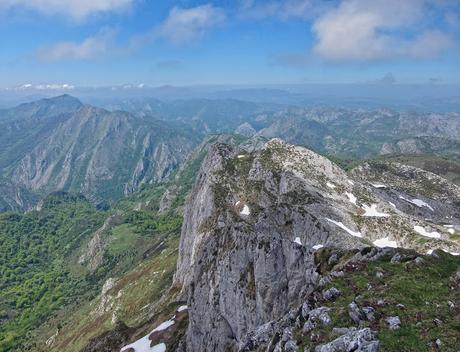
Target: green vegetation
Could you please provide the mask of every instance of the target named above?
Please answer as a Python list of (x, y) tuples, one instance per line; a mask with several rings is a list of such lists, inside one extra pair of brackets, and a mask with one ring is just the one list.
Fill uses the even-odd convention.
[[(341, 294), (335, 301), (326, 303), (329, 308), (333, 326), (346, 327), (354, 325), (348, 315), (348, 305), (354, 300), (360, 307), (371, 306), (376, 310), (376, 321), (365, 321), (365, 326), (377, 331), (382, 351), (431, 351), (430, 344), (439, 338), (443, 344), (442, 351), (457, 351), (460, 343), (460, 310), (449, 308), (448, 301), (460, 303), (460, 293), (459, 284), (453, 282), (452, 278), (456, 271), (460, 270), (460, 258), (440, 251), (437, 256), (423, 256), (424, 263), (416, 266), (415, 262), (391, 263), (388, 258), (382, 258), (377, 261), (363, 264), (343, 277), (334, 279), (332, 283), (325, 288), (335, 287), (339, 289)], [(332, 333), (331, 328), (325, 327), (315, 330), (319, 335), (319, 339), (315, 344), (329, 341), (335, 338)], [(401, 323), (401, 328), (397, 330), (390, 330), (385, 322), (385, 318), (390, 316), (399, 316)], [(302, 342), (302, 348), (311, 345), (310, 339), (299, 331), (297, 335)], [(381, 279), (375, 274), (380, 271), (384, 275)], [(436, 323), (437, 319), (443, 323)]]
[(0, 292), (0, 315), (2, 322), (0, 326), (0, 350), (11, 350), (20, 344), (26, 333), (45, 321), (52, 312), (73, 301), (78, 297), (83, 297), (89, 294), (94, 283), (92, 276), (76, 277), (69, 270), (66, 259), (80, 244), (85, 234), (94, 230), (102, 224), (105, 215), (97, 211), (82, 197), (60, 193), (47, 196), (40, 212), (34, 211), (24, 214), (7, 213), (0, 215)]
[[(107, 211), (100, 211), (82, 196), (59, 192), (45, 198), (40, 210), (23, 214), (15, 213), (0, 214), (0, 326), (0, 351), (45, 351), (45, 341), (59, 329), (59, 334), (54, 346), (56, 351), (80, 351), (91, 338), (113, 328), (113, 317), (115, 306), (107, 312), (98, 313), (99, 300), (102, 284), (110, 277), (117, 281), (112, 291), (117, 295), (116, 315), (120, 319), (133, 327), (151, 319), (152, 310), (145, 310), (145, 306), (158, 301), (171, 286), (177, 258), (177, 251), (182, 223), (182, 207), (194, 181), (206, 152), (204, 147), (165, 183), (143, 186), (138, 192), (124, 199)], [(79, 260), (97, 232), (100, 240), (95, 256), (100, 257), (95, 268)], [(169, 207), (162, 212), (158, 212), (162, 197), (167, 189), (172, 193)], [(168, 298), (172, 301), (176, 294), (170, 294)]]

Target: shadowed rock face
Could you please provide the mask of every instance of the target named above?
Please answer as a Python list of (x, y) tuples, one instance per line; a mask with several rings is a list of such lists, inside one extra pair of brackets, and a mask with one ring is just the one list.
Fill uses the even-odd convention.
[[(284, 315), (293, 307), (299, 306), (304, 298), (317, 287), (319, 276), (314, 260), (314, 246), (349, 248), (361, 248), (379, 237), (394, 236), (399, 245), (417, 248), (417, 234), (410, 230), (410, 225), (423, 220), (401, 211), (392, 211), (385, 194), (381, 195), (381, 189), (371, 185), (358, 174), (352, 179), (343, 171), (328, 160), (306, 149), (288, 145), (278, 140), (272, 140), (259, 150), (250, 154), (219, 143), (212, 148), (203, 164), (185, 211), (175, 284), (183, 287), (183, 293), (188, 295), (190, 321), (187, 336), (187, 351), (229, 351), (238, 349), (244, 336), (255, 328)], [(381, 212), (389, 212), (385, 217), (366, 216), (363, 207), (372, 203), (378, 205)], [(446, 239), (439, 241), (439, 246), (459, 247)], [(358, 201), (353, 202), (345, 195), (353, 192)], [(433, 247), (436, 243), (426, 239)]]

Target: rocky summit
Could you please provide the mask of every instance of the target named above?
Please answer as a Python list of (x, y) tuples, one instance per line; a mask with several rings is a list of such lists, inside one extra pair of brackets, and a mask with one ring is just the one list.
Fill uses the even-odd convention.
[[(359, 307), (350, 300), (352, 320), (345, 326), (334, 326), (329, 314), (330, 308), (320, 305), (341, 296), (339, 289), (331, 288), (318, 297), (318, 290), (343, 277), (365, 269), (369, 262), (379, 261), (416, 266), (425, 264), (415, 251), (425, 254), (444, 253), (459, 255), (460, 245), (449, 237), (460, 221), (460, 189), (431, 173), (399, 164), (381, 165), (364, 164), (348, 174), (327, 159), (307, 149), (287, 144), (277, 138), (253, 152), (223, 144), (214, 145), (203, 163), (185, 210), (174, 285), (180, 287), (189, 307), (189, 323), (186, 335), (186, 351), (299, 351), (297, 338), (310, 336), (314, 351), (377, 351), (379, 347), (378, 333), (370, 327), (360, 329), (362, 321), (375, 321), (381, 313), (373, 307)], [(337, 338), (324, 342), (319, 336), (315, 344), (314, 332), (317, 327), (333, 331)], [(400, 327), (395, 318), (388, 321), (392, 329)]]

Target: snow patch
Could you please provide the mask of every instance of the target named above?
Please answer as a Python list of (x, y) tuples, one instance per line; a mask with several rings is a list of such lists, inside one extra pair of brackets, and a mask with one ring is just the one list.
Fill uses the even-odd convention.
[(318, 244), (311, 247), (316, 250), (317, 250), (324, 247), (324, 245), (320, 244)]
[[(241, 208), (240, 215), (242, 215), (246, 216), (250, 215), (250, 210), (249, 208), (245, 203), (242, 209)], [(235, 207), (238, 207), (241, 203), (241, 201), (238, 201), (235, 203)]]
[(165, 352), (166, 350), (166, 345), (163, 343), (161, 343), (151, 347), (150, 345), (152, 341), (148, 338), (150, 334), (149, 334), (131, 344), (122, 348), (120, 351), (121, 352), (125, 351), (131, 348), (133, 348), (135, 352)]
[(165, 330), (171, 326), (175, 324), (174, 320), (169, 320), (162, 323), (156, 328), (152, 331), (152, 333), (154, 332), (161, 331)]
[(177, 310), (177, 312), (181, 312), (185, 310), (188, 310), (188, 306), (187, 305), (184, 305), (180, 306)]
[(398, 248), (397, 243), (396, 241), (392, 241), (387, 237), (379, 239), (378, 239), (373, 242), (374, 245), (378, 247), (387, 247)]
[(302, 245), (300, 238), (301, 237), (296, 237), (294, 241), (296, 243), (300, 245)]
[(137, 352), (166, 352), (166, 346), (163, 342), (154, 346), (150, 347), (151, 341), (149, 337), (152, 333), (165, 330), (171, 326), (176, 322), (173, 320), (169, 320), (162, 323), (148, 334), (140, 339), (129, 345), (123, 347), (120, 351), (121, 352), (128, 350), (129, 348), (133, 348)]
[(357, 237), (362, 237), (361, 233), (360, 232), (356, 232), (351, 230), (345, 226), (342, 222), (338, 222), (330, 219), (328, 218), (326, 218), (326, 220), (332, 223), (341, 228), (351, 235)]
[(382, 188), (386, 188), (387, 186), (383, 184), (371, 184), (374, 188), (378, 188), (378, 189)]
[(437, 239), (441, 238), (441, 234), (437, 232), (430, 232), (426, 231), (422, 226), (415, 225), (417, 226), (414, 226), (414, 230), (421, 235), (427, 237), (433, 238), (437, 238)]
[(404, 200), (421, 208), (422, 207), (426, 207), (430, 209), (431, 211), (435, 211), (434, 210), (429, 204), (424, 201), (420, 199), (417, 199), (415, 198), (411, 200), (400, 195), (399, 198)]
[(246, 216), (250, 215), (250, 211), (249, 207), (245, 204), (243, 208), (240, 212), (241, 215), (245, 215)]
[(368, 217), (387, 217), (390, 215), (388, 214), (379, 212), (377, 209), (377, 204), (371, 204), (371, 206), (369, 206), (365, 204), (363, 204), (363, 209), (365, 212), (363, 215), (363, 216)]
[(356, 205), (357, 198), (353, 194), (349, 192), (345, 192), (346, 196), (347, 196), (349, 201), (355, 205)]
[(337, 186), (329, 182), (326, 183), (327, 187), (328, 187), (332, 189), (335, 189), (336, 187)]
[(396, 209), (396, 205), (394, 203), (390, 202), (387, 202), (395, 209)]
[(347, 180), (348, 183), (353, 186), (354, 184), (354, 182), (350, 180)]
[(236, 157), (239, 159), (244, 158), (247, 156), (243, 154), (241, 154)]

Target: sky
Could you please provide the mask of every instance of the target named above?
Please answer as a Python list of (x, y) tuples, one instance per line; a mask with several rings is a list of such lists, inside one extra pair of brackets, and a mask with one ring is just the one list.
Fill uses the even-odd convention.
[(246, 85), (332, 83), (364, 83), (387, 84), (422, 83), (433, 84), (460, 84), (460, 0), (229, 0), (213, 1), (184, 0), (180, 1), (158, 0), (0, 0), (0, 87), (54, 87), (131, 85)]

